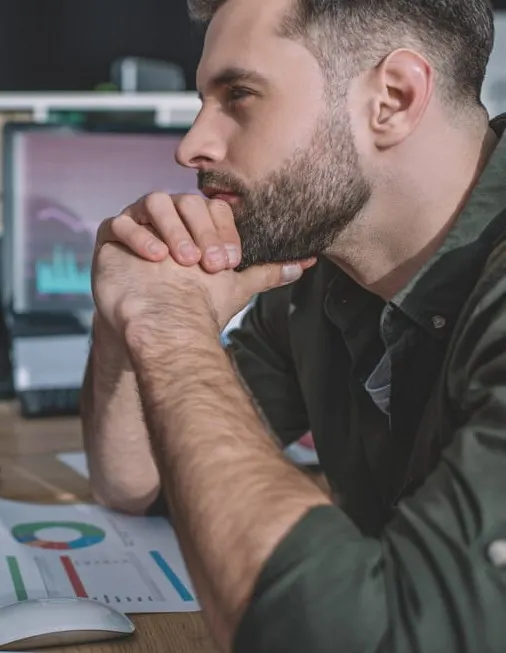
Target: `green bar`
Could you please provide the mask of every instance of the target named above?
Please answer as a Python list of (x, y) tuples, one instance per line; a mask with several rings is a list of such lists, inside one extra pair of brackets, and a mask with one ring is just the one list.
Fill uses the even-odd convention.
[(12, 556), (8, 556), (7, 561), (9, 569), (18, 601), (24, 601), (28, 599), (28, 595), (23, 580), (17, 559)]

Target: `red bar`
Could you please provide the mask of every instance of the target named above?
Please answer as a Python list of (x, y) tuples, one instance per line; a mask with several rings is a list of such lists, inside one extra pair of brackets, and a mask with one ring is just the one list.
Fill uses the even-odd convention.
[(75, 593), (76, 597), (81, 598), (89, 598), (87, 593), (75, 568), (70, 558), (66, 556), (61, 556), (61, 561)]

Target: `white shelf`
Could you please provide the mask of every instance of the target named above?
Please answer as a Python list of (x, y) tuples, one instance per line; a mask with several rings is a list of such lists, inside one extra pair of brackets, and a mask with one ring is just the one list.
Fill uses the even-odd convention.
[(196, 93), (189, 92), (181, 93), (127, 93), (105, 92), (81, 93), (34, 93), (0, 93), (0, 112), (31, 112), (34, 122), (47, 122), (50, 111), (62, 111), (66, 110), (83, 111), (102, 111), (106, 110), (117, 111), (154, 111), (156, 124), (163, 126), (177, 122), (177, 115), (184, 115), (186, 119), (193, 120), (200, 109), (201, 103)]

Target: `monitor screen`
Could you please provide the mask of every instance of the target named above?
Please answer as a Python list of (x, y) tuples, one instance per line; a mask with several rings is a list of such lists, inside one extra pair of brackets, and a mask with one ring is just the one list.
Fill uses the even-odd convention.
[(180, 167), (175, 161), (175, 152), (185, 130), (166, 128), (119, 129), (116, 125), (106, 129), (88, 129), (64, 126), (10, 124), (6, 130), (4, 140), (4, 294), (15, 313), (91, 310), (90, 268), (96, 229), (103, 219), (118, 214), (126, 206), (151, 191), (163, 191), (169, 193), (196, 192), (196, 172)]

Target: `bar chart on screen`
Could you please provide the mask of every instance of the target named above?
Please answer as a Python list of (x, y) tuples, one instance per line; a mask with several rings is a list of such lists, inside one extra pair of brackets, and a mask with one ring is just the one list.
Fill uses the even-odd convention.
[(135, 518), (111, 513), (95, 506), (78, 505), (66, 506), (39, 506), (0, 500), (0, 605), (36, 598), (55, 598), (70, 597), (87, 598), (109, 604), (126, 613), (172, 612), (195, 611), (199, 606), (172, 528), (166, 520), (159, 518)]
[(51, 261), (38, 260), (35, 264), (36, 272), (36, 286), (38, 294), (60, 295), (83, 294), (91, 294), (91, 266), (85, 266), (79, 267), (75, 253), (71, 250), (56, 246), (54, 249)]

